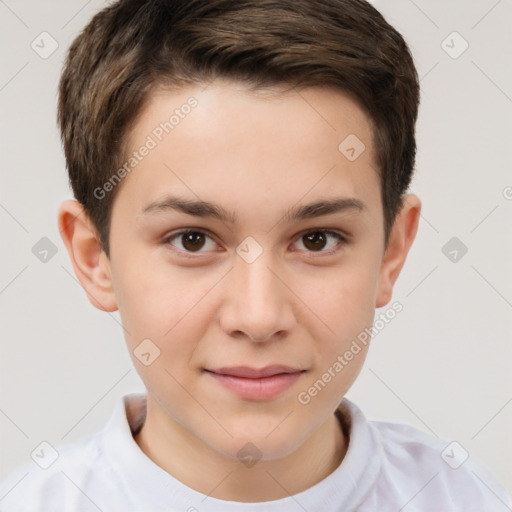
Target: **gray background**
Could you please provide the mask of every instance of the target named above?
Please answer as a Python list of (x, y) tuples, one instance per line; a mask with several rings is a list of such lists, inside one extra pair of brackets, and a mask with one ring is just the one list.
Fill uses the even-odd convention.
[[(373, 3), (406, 38), (415, 56), (422, 87), (422, 101), (417, 131), (418, 146), (417, 173), (411, 189), (424, 203), (418, 236), (392, 297), (402, 303), (405, 309), (376, 336), (361, 375), (347, 396), (358, 404), (370, 419), (408, 423), (449, 441), (456, 440), (512, 493), (512, 367), (511, 346), (512, 316), (512, 229), (511, 120), (512, 4), (510, 0), (448, 1), (377, 0)], [(73, 38), (105, 3), (100, 1), (24, 1), (0, 0), (0, 88), (2, 160), (0, 198), (1, 251), (0, 284), (1, 345), (0, 374), (0, 480), (20, 464), (30, 461), (30, 453), (44, 440), (55, 446), (80, 440), (104, 426), (116, 400), (125, 393), (145, 391), (126, 350), (118, 315), (101, 312), (93, 308), (75, 277), (57, 228), (57, 209), (60, 202), (71, 196), (56, 124), (56, 89), (64, 55)], [(40, 33), (46, 30), (59, 45), (53, 54), (44, 59), (32, 49), (31, 43), (42, 45)], [(45, 236), (56, 246), (57, 253), (42, 263), (31, 250)], [(469, 249), (463, 257), (459, 247), (455, 263), (441, 249), (454, 236)], [(470, 46), (456, 59), (465, 42), (453, 33), (457, 31)], [(51, 49), (49, 38), (43, 48)]]

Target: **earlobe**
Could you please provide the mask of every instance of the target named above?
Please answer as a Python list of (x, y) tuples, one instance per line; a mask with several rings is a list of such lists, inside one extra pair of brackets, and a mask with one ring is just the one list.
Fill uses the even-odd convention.
[(61, 204), (58, 214), (58, 224), (60, 233), (69, 255), (75, 274), (82, 285), (91, 303), (98, 309), (109, 312), (118, 310), (110, 273), (110, 262), (101, 247), (96, 229), (80, 203), (74, 200), (67, 200)]
[(381, 266), (377, 293), (376, 306), (377, 308), (385, 306), (391, 300), (393, 287), (400, 273), (417, 232), (421, 210), (421, 201), (415, 194), (408, 194), (403, 199), (402, 207), (395, 220)]

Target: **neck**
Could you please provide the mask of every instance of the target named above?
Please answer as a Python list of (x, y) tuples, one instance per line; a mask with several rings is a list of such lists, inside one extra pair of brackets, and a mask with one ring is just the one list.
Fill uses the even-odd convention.
[(296, 450), (284, 458), (268, 461), (260, 460), (254, 466), (246, 467), (237, 460), (225, 457), (205, 444), (180, 426), (171, 432), (163, 432), (156, 421), (152, 421), (152, 409), (148, 394), (147, 416), (143, 426), (134, 438), (142, 451), (155, 463), (174, 477), (192, 489), (217, 499), (244, 502), (254, 502), (275, 500), (304, 491), (324, 479), (338, 467), (346, 454), (348, 440), (344, 433), (338, 420), (334, 414), (305, 442)]

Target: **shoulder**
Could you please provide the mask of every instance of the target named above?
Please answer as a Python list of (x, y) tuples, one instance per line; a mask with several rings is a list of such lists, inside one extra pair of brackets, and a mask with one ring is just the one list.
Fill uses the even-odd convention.
[(444, 510), (468, 512), (486, 510), (504, 511), (512, 509), (512, 501), (510, 497), (490, 473), (471, 457), (467, 450), (457, 441), (450, 442), (424, 432), (407, 424), (371, 421), (369, 424), (375, 435), (381, 448), (382, 464), (379, 482), (382, 491), (389, 493), (389, 489), (393, 489), (393, 497), (400, 508), (409, 505), (403, 510)]
[(70, 510), (77, 511), (96, 510), (101, 507), (101, 494), (97, 491), (102, 487), (113, 485), (115, 476), (102, 456), (100, 437), (99, 433), (77, 443), (60, 446), (54, 448), (47, 443), (43, 444), (33, 455), (34, 460), (20, 466), (11, 473), (0, 485), (0, 512), (35, 512), (51, 510)]

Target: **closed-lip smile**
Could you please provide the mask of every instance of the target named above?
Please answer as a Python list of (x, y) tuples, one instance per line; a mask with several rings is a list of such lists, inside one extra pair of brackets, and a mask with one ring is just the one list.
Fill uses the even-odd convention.
[(247, 378), (258, 379), (275, 375), (283, 374), (298, 373), (303, 371), (303, 370), (283, 365), (271, 365), (259, 369), (245, 366), (229, 367), (224, 367), (216, 369), (206, 370), (214, 373), (224, 375), (230, 375), (230, 376)]
[(274, 399), (292, 386), (305, 370), (284, 365), (270, 365), (262, 368), (256, 368), (245, 366), (227, 367), (223, 367), (212, 369), (205, 369), (206, 373), (212, 377), (225, 388), (243, 399), (253, 401), (262, 401)]

